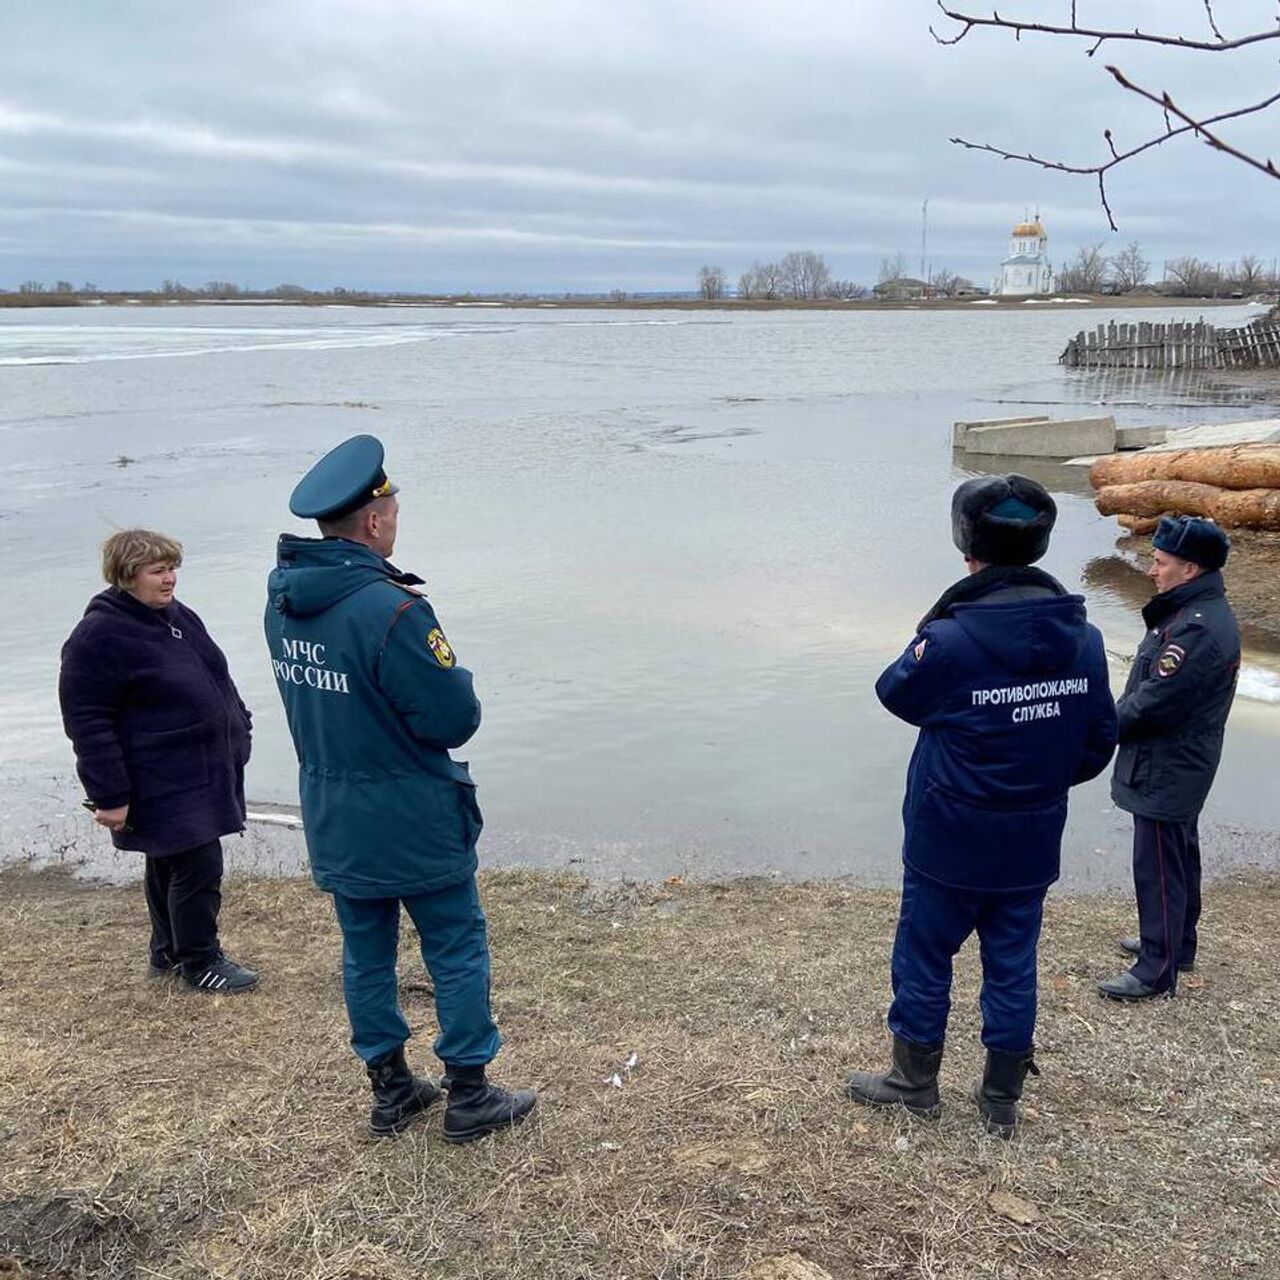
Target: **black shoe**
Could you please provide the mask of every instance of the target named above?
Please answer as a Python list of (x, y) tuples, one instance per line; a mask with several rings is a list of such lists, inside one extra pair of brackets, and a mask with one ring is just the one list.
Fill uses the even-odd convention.
[[(1120, 951), (1136, 958), (1140, 953), (1140, 939), (1133, 937), (1125, 937), (1117, 940), (1117, 945)], [(1195, 967), (1194, 960), (1184, 961), (1180, 960), (1178, 964), (1178, 971), (1184, 973), (1194, 972)]]
[(180, 968), (171, 957), (166, 955), (159, 957), (151, 956), (147, 969), (147, 975), (150, 979), (161, 980), (179, 976)]
[(188, 987), (206, 994), (240, 994), (250, 991), (258, 984), (259, 976), (256, 972), (237, 963), (220, 951), (207, 965), (194, 970), (182, 970), (183, 979)]
[(484, 1066), (464, 1066), (446, 1063), (446, 1079), (449, 1096), (443, 1122), (443, 1135), (446, 1141), (457, 1144), (471, 1142), (493, 1132), (511, 1128), (521, 1123), (535, 1107), (538, 1095), (531, 1089), (509, 1091), (487, 1081)]
[(1108, 999), (1129, 1002), (1135, 1002), (1160, 998), (1172, 998), (1172, 992), (1158, 990), (1140, 981), (1130, 972), (1125, 972), (1114, 978), (1097, 983), (1099, 994)]
[(406, 1063), (403, 1046), (365, 1064), (374, 1096), (374, 1101), (370, 1114), (370, 1131), (376, 1137), (395, 1136), (441, 1097), (441, 1089), (428, 1079), (414, 1076)]
[(846, 1079), (844, 1091), (847, 1098), (864, 1105), (879, 1107), (901, 1106), (917, 1116), (932, 1118), (940, 1114), (941, 1106), (937, 1078), (945, 1044), (921, 1045), (894, 1036), (892, 1052), (893, 1065), (886, 1074), (853, 1073)]
[(972, 1098), (985, 1121), (987, 1132), (1006, 1140), (1012, 1138), (1017, 1124), (1017, 1102), (1021, 1098), (1025, 1079), (1028, 1073), (1038, 1076), (1040, 1072), (1033, 1059), (1033, 1050), (1015, 1054), (987, 1050), (983, 1079), (973, 1087)]

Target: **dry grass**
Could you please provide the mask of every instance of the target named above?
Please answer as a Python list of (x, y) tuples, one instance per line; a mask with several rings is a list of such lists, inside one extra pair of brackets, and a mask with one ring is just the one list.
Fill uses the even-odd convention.
[[(1054, 899), (1045, 925), (1038, 1080), (1030, 1082), (1024, 1134), (1008, 1146), (981, 1135), (965, 1094), (979, 1063), (974, 950), (961, 955), (944, 1081), (946, 1116), (936, 1125), (854, 1108), (839, 1095), (844, 1071), (887, 1059), (883, 1022), (896, 895), (829, 884), (789, 885), (757, 881), (669, 887), (597, 886), (550, 874), (494, 873), (483, 879), (495, 950), (495, 1007), (508, 1042), (494, 1074), (543, 1091), (537, 1118), (520, 1131), (458, 1150), (442, 1143), (437, 1113), (393, 1143), (365, 1138), (365, 1079), (349, 1050), (338, 982), (338, 939), (328, 902), (302, 881), (232, 880), (222, 918), (229, 948), (265, 973), (260, 992), (240, 999), (199, 997), (143, 977), (144, 912), (138, 889), (86, 888), (53, 873), (0, 876), (0, 1275), (345, 1280), (486, 1276), (544, 1280), (596, 1277), (954, 1277), (1191, 1278), (1280, 1276), (1280, 1139), (1276, 1133), (1278, 1010), (1274, 949), (1280, 930), (1280, 883), (1236, 878), (1209, 891), (1202, 970), (1174, 1002), (1127, 1008), (1099, 1002), (1093, 981), (1120, 968), (1109, 943), (1132, 919), (1123, 899)], [(416, 1063), (427, 1067), (434, 1019), (420, 964), (406, 947), (402, 975)]]

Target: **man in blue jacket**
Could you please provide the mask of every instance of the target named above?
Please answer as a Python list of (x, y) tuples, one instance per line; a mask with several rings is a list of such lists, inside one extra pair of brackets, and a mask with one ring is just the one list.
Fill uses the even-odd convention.
[(1219, 765), (1226, 721), (1234, 696), (1240, 660), (1240, 640), (1236, 620), (1225, 595), (1221, 571), (1231, 546), (1226, 534), (1212, 521), (1194, 517), (1164, 517), (1155, 531), (1150, 575), (1158, 591), (1142, 610), (1147, 628), (1118, 706), (1120, 746), (1111, 785), (1115, 804), (1134, 815), (1133, 869), (1139, 918), (1139, 937), (1120, 940), (1121, 949), (1136, 958), (1131, 970), (1098, 984), (1101, 996), (1135, 1002), (1175, 994), (1178, 974), (1194, 968), (1201, 898), (1198, 817)]
[(957, 488), (952, 505), (953, 538), (970, 571), (931, 608), (902, 656), (881, 675), (875, 690), (886, 709), (921, 729), (908, 771), (904, 808), (903, 889), (891, 969), (893, 1000), (887, 1021), (893, 1035), (892, 1066), (886, 1074), (853, 1073), (846, 1082), (847, 1096), (869, 1106), (903, 1106), (917, 1115), (934, 1116), (940, 1111), (938, 1080), (949, 1008), (953, 958), (971, 933), (978, 933), (983, 971), (981, 1003), (987, 1066), (973, 1097), (990, 1133), (1011, 1137), (1026, 1074), (1033, 1070), (1033, 1035), (1036, 1013), (1036, 953), (1046, 889), (1058, 876), (1068, 789), (1099, 774), (1111, 758), (1116, 739), (1116, 718), (1101, 635), (1087, 620), (1083, 600), (1031, 565), (1046, 553), (1057, 507), (1042, 486), (1020, 475), (971, 479)]
[(502, 1043), (490, 1013), (488, 937), (475, 879), (481, 818), (468, 768), (448, 755), (471, 738), (480, 723), (480, 704), (416, 577), (391, 565), (399, 512), (397, 490), (383, 471), (383, 445), (366, 434), (348, 439), (324, 456), (297, 485), (289, 503), (294, 515), (318, 520), (321, 540), (280, 535), (277, 566), (269, 578), (264, 631), (299, 762), (303, 822), (315, 883), (332, 895), (343, 938), (343, 982), (354, 1050), (366, 1063), (374, 1097), (370, 1123), (375, 1136), (393, 1135), (440, 1097), (440, 1088), (410, 1071), (403, 1050), (410, 1031), (398, 1004), (396, 965), (401, 904), (413, 920), (434, 986), (439, 1029), (434, 1051), (444, 1063), (448, 1098), (443, 1125), (445, 1139), (460, 1144), (521, 1122), (536, 1104), (533, 1090), (507, 1091), (486, 1080), (486, 1068)]

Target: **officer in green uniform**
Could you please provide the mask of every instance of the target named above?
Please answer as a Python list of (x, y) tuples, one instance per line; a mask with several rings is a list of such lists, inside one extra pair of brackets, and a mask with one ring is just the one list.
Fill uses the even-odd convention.
[(434, 986), (439, 1032), (434, 1051), (445, 1065), (444, 1137), (462, 1143), (522, 1122), (537, 1102), (533, 1090), (507, 1091), (487, 1080), (485, 1069), (502, 1043), (490, 1013), (488, 934), (476, 887), (476, 842), (483, 824), (467, 766), (448, 754), (471, 738), (480, 723), (480, 704), (416, 577), (389, 563), (397, 535), (398, 493), (383, 469), (384, 446), (373, 436), (358, 435), (329, 451), (298, 484), (289, 503), (294, 516), (318, 521), (321, 539), (280, 535), (277, 566), (269, 577), (264, 632), (300, 766), (299, 784), (304, 828), (315, 883), (331, 894), (343, 936), (343, 983), (354, 1049), (366, 1065), (374, 1096), (370, 1124), (376, 1136), (395, 1134), (440, 1097), (440, 1087), (410, 1072), (403, 1049), (410, 1031), (398, 1004), (396, 962), (402, 904), (415, 925)]

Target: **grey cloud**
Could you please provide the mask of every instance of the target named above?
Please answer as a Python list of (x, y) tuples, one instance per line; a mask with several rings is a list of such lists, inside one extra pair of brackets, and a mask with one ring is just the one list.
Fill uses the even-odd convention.
[[(1077, 47), (990, 35), (947, 51), (927, 35), (933, 7), (918, 0), (834, 6), (822, 0), (628, 4), (510, 0), (274, 0), (179, 6), (163, 3), (73, 4), (67, 1), (0, 12), (0, 278), (65, 276), (144, 285), (175, 274), (269, 284), (285, 279), (414, 288), (688, 287), (699, 260), (712, 255), (733, 273), (756, 258), (804, 246), (824, 251), (838, 274), (869, 279), (882, 255), (917, 252), (921, 200), (930, 196), (931, 258), (982, 280), (990, 279), (1012, 220), (1039, 204), (1059, 258), (1106, 233), (1090, 182), (960, 152), (946, 141), (954, 133), (1065, 158), (1094, 159), (1107, 123), (1135, 138), (1154, 124)], [(1112, 197), (1126, 238), (1142, 238), (1150, 255), (1268, 253), (1278, 188), (1185, 142), (1115, 175)], [(1274, 81), (1274, 57), (1241, 59), (1241, 77), (1225, 82), (1218, 63), (1184, 56), (1177, 81), (1197, 104), (1227, 102), (1234, 87)], [(1202, 6), (1182, 1), (1124, 6), (1149, 21), (1203, 23)], [(1127, 68), (1158, 81), (1170, 64), (1147, 52), (1124, 50)], [(1264, 124), (1240, 126), (1250, 145), (1266, 146)]]

